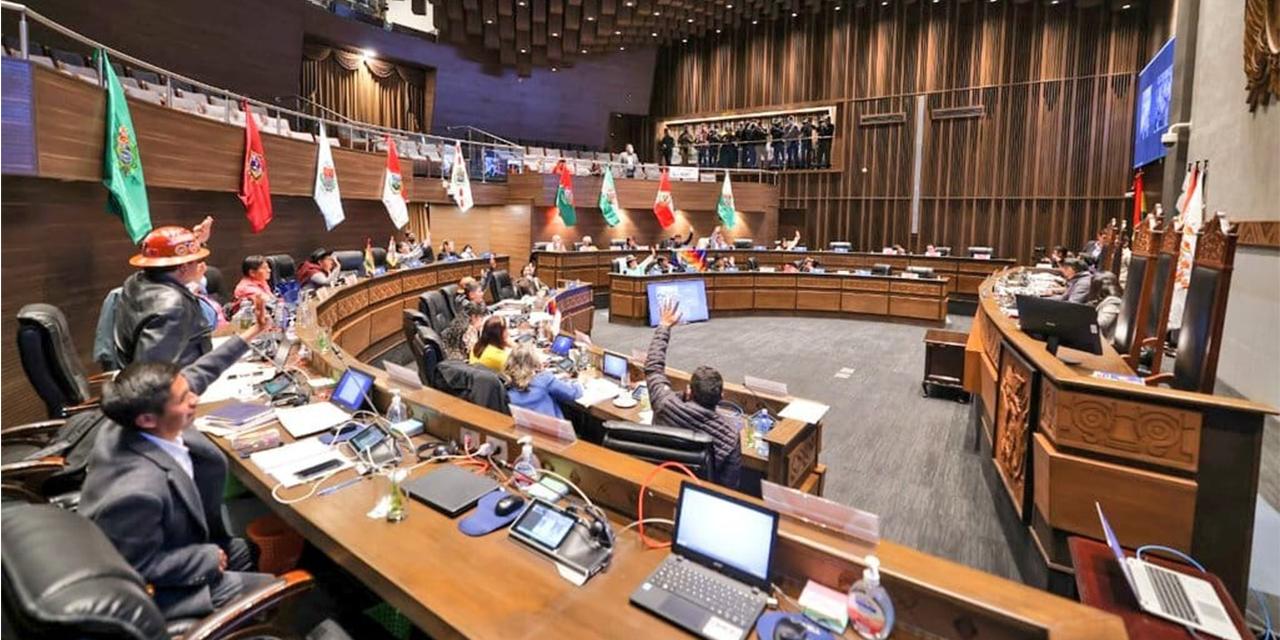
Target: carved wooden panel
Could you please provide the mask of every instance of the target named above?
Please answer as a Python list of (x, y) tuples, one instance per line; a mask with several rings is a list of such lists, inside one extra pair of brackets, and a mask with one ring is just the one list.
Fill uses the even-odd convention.
[(402, 292), (402, 279), (395, 275), (378, 277), (373, 284), (368, 287), (368, 304), (373, 304), (399, 296)]
[(1246, 0), (1243, 44), (1247, 99), (1251, 113), (1259, 106), (1268, 106), (1273, 96), (1280, 101), (1280, 3), (1275, 0)]
[(755, 296), (756, 307), (760, 309), (794, 309), (796, 301), (796, 292), (793, 288), (792, 290), (757, 290)]
[(1155, 257), (1162, 240), (1163, 229), (1160, 225), (1160, 220), (1156, 219), (1153, 214), (1148, 214), (1135, 230), (1132, 242), (1132, 254), (1138, 256)]
[(786, 486), (793, 487), (799, 486), (800, 482), (812, 469), (818, 461), (818, 441), (816, 429), (810, 429), (810, 434), (792, 448), (787, 457)]
[(715, 292), (713, 298), (713, 309), (720, 310), (750, 309), (754, 307), (753, 291), (749, 289), (742, 289), (738, 290), (720, 290)]
[(1241, 221), (1237, 222), (1239, 236), (1238, 245), (1245, 246), (1263, 247), (1274, 249), (1280, 249), (1280, 220), (1257, 220), (1253, 221)]
[(803, 309), (831, 311), (839, 311), (841, 307), (841, 293), (838, 291), (799, 291), (796, 300), (796, 309)]
[(1236, 234), (1233, 229), (1229, 231), (1222, 228), (1227, 224), (1225, 216), (1219, 213), (1204, 224), (1200, 230), (1195, 253), (1195, 266), (1202, 266), (1219, 270), (1229, 269), (1233, 265), (1236, 240)]
[(844, 290), (883, 292), (889, 291), (889, 282), (882, 280), (870, 280), (844, 279)]
[(1201, 414), (1169, 407), (1131, 401), (1075, 391), (1061, 391), (1047, 381), (1042, 386), (1039, 426), (1058, 447), (1079, 449), (1191, 471), (1197, 470), (1202, 421)]
[(1000, 369), (993, 454), (996, 470), (1004, 483), (1016, 510), (1025, 519), (1025, 508), (1027, 500), (1029, 439), (1032, 426), (1034, 390), (1037, 374), (1014, 350), (1005, 350)]
[(433, 270), (418, 269), (405, 274), (403, 281), (403, 287), (405, 291), (414, 292), (431, 288), (438, 282), (437, 277), (437, 272)]
[(802, 288), (819, 289), (839, 289), (841, 286), (840, 279), (822, 276), (798, 276), (796, 282), (797, 286)]
[(888, 314), (888, 298), (886, 294), (865, 293), (843, 292), (841, 309), (848, 312), (882, 315)]
[(890, 289), (892, 293), (919, 295), (926, 296), (937, 296), (939, 293), (939, 288), (944, 285), (938, 284), (899, 282), (892, 282)]
[(756, 277), (756, 287), (779, 287), (794, 288), (796, 285), (796, 276), (775, 276), (761, 275)]
[(983, 312), (979, 312), (977, 316), (977, 322), (982, 325), (981, 334), (983, 351), (993, 367), (998, 367), (1000, 362), (1001, 339), (1000, 334), (995, 326)]

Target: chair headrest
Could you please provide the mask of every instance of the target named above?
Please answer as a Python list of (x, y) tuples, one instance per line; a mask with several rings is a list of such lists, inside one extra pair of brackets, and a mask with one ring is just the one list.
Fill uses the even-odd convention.
[(71, 333), (65, 316), (59, 308), (52, 305), (41, 303), (25, 304), (19, 311), (18, 316), (20, 330), (36, 330), (48, 337), (45, 346), (45, 357), (50, 360), (49, 366), (61, 369), (56, 375), (59, 384), (73, 401), (77, 403), (87, 400), (90, 396), (87, 376), (71, 337)]
[(660, 425), (652, 425), (623, 421), (605, 421), (602, 426), (607, 437), (642, 443), (682, 449), (697, 449), (714, 443), (713, 438), (707, 433), (684, 428)]
[(82, 516), (50, 505), (14, 504), (4, 507), (5, 534), (0, 542), (6, 611), (19, 613), (15, 627), (37, 636), (65, 635), (67, 630), (78, 630), (81, 635), (126, 637), (147, 640), (167, 637), (165, 620), (154, 600), (146, 591), (143, 580), (94, 524)]
[(277, 254), (266, 257), (271, 266), (271, 277), (274, 282), (287, 281), (296, 279), (296, 266), (295, 262), (291, 256), (284, 254)]

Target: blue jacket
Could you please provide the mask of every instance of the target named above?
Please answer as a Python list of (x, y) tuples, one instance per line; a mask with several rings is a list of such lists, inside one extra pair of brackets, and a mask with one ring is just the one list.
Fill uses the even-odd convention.
[(578, 399), (582, 394), (582, 387), (561, 381), (548, 371), (542, 371), (535, 376), (526, 390), (520, 390), (513, 387), (508, 390), (510, 404), (516, 406), (560, 419), (564, 418), (557, 401), (568, 402)]

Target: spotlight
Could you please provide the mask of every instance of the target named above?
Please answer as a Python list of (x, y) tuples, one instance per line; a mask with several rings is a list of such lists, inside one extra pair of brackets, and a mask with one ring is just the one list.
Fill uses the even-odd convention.
[(367, 58), (374, 58), (377, 54), (375, 50), (371, 49), (362, 49), (361, 51), (363, 56)]

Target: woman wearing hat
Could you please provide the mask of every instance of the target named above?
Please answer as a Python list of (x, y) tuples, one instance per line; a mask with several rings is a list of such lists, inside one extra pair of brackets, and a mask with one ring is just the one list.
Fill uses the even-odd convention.
[(339, 264), (328, 249), (322, 247), (313, 251), (307, 261), (303, 262), (297, 271), (296, 277), (303, 292), (327, 287), (336, 283), (341, 274)]
[(134, 362), (169, 362), (185, 367), (211, 350), (211, 328), (206, 320), (198, 298), (186, 286), (201, 279), (201, 267), (211, 252), (203, 244), (208, 238), (213, 219), (207, 218), (192, 230), (172, 225), (153, 229), (142, 241), (139, 253), (130, 259), (130, 264), (142, 269), (124, 282), (115, 313), (114, 340), (118, 362), (122, 367)]

